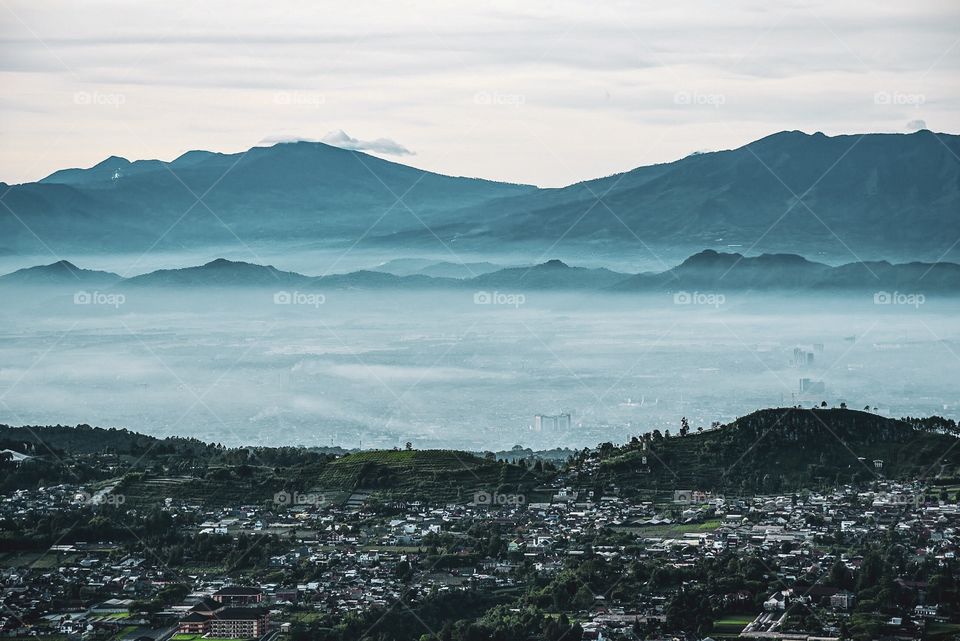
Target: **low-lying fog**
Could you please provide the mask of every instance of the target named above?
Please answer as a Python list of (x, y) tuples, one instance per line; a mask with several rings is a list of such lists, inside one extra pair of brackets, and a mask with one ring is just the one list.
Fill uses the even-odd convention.
[[(676, 302), (673, 295), (621, 295), (502, 292), (478, 303), (472, 291), (415, 292), (327, 291), (311, 299), (298, 293), (275, 304), (273, 290), (125, 290), (123, 300), (101, 296), (77, 305), (71, 293), (7, 290), (0, 325), (0, 422), (15, 424), (87, 424), (120, 427), (156, 435), (180, 434), (228, 444), (287, 444), (380, 447), (402, 446), (500, 449), (522, 444), (536, 448), (592, 445), (607, 440), (620, 442), (654, 428), (677, 430), (684, 415), (693, 428), (731, 419), (761, 407), (825, 401), (862, 409), (866, 404), (892, 416), (931, 414), (959, 417), (960, 326), (956, 320), (960, 305), (955, 299), (927, 299), (921, 304), (875, 304), (872, 295), (825, 298), (725, 294), (723, 300), (702, 297)], [(572, 429), (533, 431), (534, 414), (571, 413)], [(801, 377), (823, 382), (825, 391), (799, 394)], [(794, 365), (797, 348), (814, 354), (812, 364)]]

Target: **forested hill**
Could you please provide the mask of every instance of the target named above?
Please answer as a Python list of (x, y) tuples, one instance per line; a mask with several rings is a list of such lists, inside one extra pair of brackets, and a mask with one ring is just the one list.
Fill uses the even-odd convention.
[(909, 478), (944, 479), (957, 477), (960, 460), (956, 422), (936, 417), (921, 419), (892, 419), (864, 411), (844, 409), (815, 409), (785, 408), (759, 410), (722, 427), (670, 436), (656, 431), (623, 447), (604, 446), (590, 456), (600, 460), (597, 467), (581, 461), (581, 479), (597, 484), (610, 483), (619, 487), (665, 491), (684, 489), (744, 494), (808, 488), (884, 478)]
[(535, 485), (553, 480), (591, 488), (616, 486), (625, 496), (637, 492), (671, 496), (675, 490), (700, 490), (736, 495), (834, 487), (841, 483), (911, 478), (946, 484), (960, 477), (960, 452), (957, 423), (940, 417), (891, 419), (870, 412), (845, 409), (778, 408), (757, 411), (724, 426), (701, 431), (694, 427), (673, 435), (655, 430), (620, 447), (608, 443), (580, 454), (566, 471), (549, 464), (500, 465), (494, 459), (464, 452), (431, 450), (365, 451), (335, 458), (334, 453), (294, 447), (227, 448), (188, 438), (159, 439), (126, 430), (94, 428), (89, 426), (15, 427), (0, 426), (0, 447), (32, 456), (31, 465), (3, 464), (9, 471), (3, 486), (10, 490), (59, 482), (92, 481), (125, 478), (124, 489), (129, 498), (162, 498), (174, 482), (182, 493), (195, 487), (199, 500), (232, 499), (237, 488), (261, 500), (286, 487), (307, 488), (334, 495), (358, 492), (436, 502), (468, 500), (474, 491), (530, 493)]

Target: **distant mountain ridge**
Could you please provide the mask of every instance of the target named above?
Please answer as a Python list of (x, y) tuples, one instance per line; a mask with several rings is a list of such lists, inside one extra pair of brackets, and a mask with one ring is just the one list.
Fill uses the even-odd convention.
[(538, 290), (616, 292), (737, 291), (749, 290), (791, 292), (862, 291), (891, 290), (916, 293), (931, 292), (960, 295), (960, 265), (946, 262), (893, 264), (886, 262), (852, 263), (834, 267), (790, 254), (765, 254), (753, 257), (705, 250), (688, 258), (677, 266), (659, 273), (626, 274), (602, 268), (575, 267), (555, 259), (533, 266), (504, 268), (467, 278), (428, 276), (415, 270), (404, 276), (381, 271), (360, 270), (344, 274), (310, 276), (266, 266), (220, 258), (199, 266), (176, 269), (163, 269), (127, 278), (112, 273), (80, 269), (66, 261), (23, 269), (0, 277), (0, 286), (44, 286), (74, 287), (78, 284), (119, 287), (290, 287), (345, 289), (465, 289)]
[(0, 211), (0, 235), (8, 247), (37, 251), (37, 235), (57, 253), (109, 251), (146, 251), (159, 242), (159, 247), (203, 247), (212, 243), (235, 242), (237, 237), (252, 241), (295, 241), (352, 242), (376, 222), (377, 233), (391, 233), (414, 226), (431, 225), (453, 209), (535, 189), (531, 186), (441, 175), (321, 143), (295, 142), (255, 148), (234, 155), (193, 150), (169, 162), (111, 157), (88, 169), (63, 169), (35, 183), (1, 186), (9, 210)]
[(614, 246), (628, 247), (635, 252), (666, 247), (723, 247), (734, 243), (758, 252), (832, 255), (836, 257), (876, 256), (899, 260), (940, 260), (960, 235), (960, 136), (923, 131), (910, 134), (875, 134), (832, 136), (791, 131), (776, 133), (735, 149), (691, 155), (674, 162), (639, 168), (627, 172), (558, 189), (523, 194), (496, 201), (492, 207), (471, 209), (476, 217), (483, 215), (483, 226), (451, 222), (449, 227), (432, 230), (440, 236), (455, 235), (461, 244), (480, 237), (512, 243), (542, 239), (548, 243), (581, 242), (598, 252)]
[(220, 258), (200, 266), (177, 269), (169, 269), (159, 270), (126, 279), (123, 284), (138, 286), (258, 286), (293, 285), (304, 284), (310, 281), (309, 277), (297, 273), (278, 270), (272, 266), (264, 266)]
[(6, 282), (27, 285), (59, 285), (65, 283), (72, 285), (97, 286), (109, 286), (117, 284), (124, 279), (117, 274), (110, 272), (82, 269), (65, 260), (61, 260), (51, 264), (21, 269), (1, 277), (0, 282)]
[(676, 257), (706, 247), (742, 246), (756, 252), (915, 260), (960, 259), (960, 136), (922, 131), (913, 133), (830, 136), (792, 131), (780, 132), (731, 150), (693, 154), (682, 159), (554, 189), (441, 175), (321, 143), (283, 143), (232, 154), (192, 150), (169, 162), (111, 157), (90, 168), (60, 170), (38, 182), (19, 185), (0, 184), (7, 208), (0, 209), (0, 237), (7, 252), (31, 253), (43, 248), (37, 237), (57, 253), (142, 252), (155, 248), (201, 248), (223, 243), (281, 243), (339, 247), (357, 245), (383, 250), (456, 247), (493, 254), (540, 255), (561, 247), (567, 256), (592, 255), (627, 256), (650, 250)]

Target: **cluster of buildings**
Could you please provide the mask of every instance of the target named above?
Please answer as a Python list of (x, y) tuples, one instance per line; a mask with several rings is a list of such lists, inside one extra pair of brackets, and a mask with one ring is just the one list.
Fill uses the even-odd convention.
[(177, 629), (179, 633), (189, 635), (202, 635), (210, 638), (233, 639), (245, 639), (258, 638), (267, 634), (269, 627), (269, 611), (259, 605), (263, 602), (264, 592), (258, 587), (230, 585), (216, 590), (209, 596), (199, 596), (188, 602), (186, 612), (179, 621)]
[[(166, 565), (148, 551), (109, 541), (58, 543), (42, 554), (5, 553), (0, 566), (0, 636), (59, 634), (78, 637), (185, 641), (189, 638), (253, 639), (280, 633), (304, 611), (336, 617), (452, 589), (502, 590), (521, 586), (531, 572), (546, 580), (590, 555), (616, 563), (649, 562), (668, 568), (693, 568), (702, 560), (730, 552), (761, 559), (769, 571), (770, 590), (762, 594), (738, 591), (710, 596), (715, 606), (752, 612), (755, 617), (741, 632), (744, 637), (799, 640), (790, 620), (791, 606), (799, 603), (818, 613), (826, 627), (819, 636), (840, 639), (842, 626), (857, 606), (857, 595), (849, 588), (818, 585), (798, 587), (799, 578), (826, 574), (839, 562), (856, 574), (864, 558), (830, 551), (838, 535), (850, 543), (895, 533), (911, 542), (911, 557), (937, 564), (952, 562), (960, 542), (960, 509), (955, 503), (927, 498), (927, 488), (919, 484), (880, 482), (872, 490), (843, 486), (829, 493), (731, 498), (684, 490), (665, 500), (641, 500), (611, 487), (585, 489), (561, 474), (554, 483), (518, 499), (435, 505), (413, 502), (375, 510), (364, 504), (293, 503), (280, 510), (259, 504), (207, 508), (168, 498), (161, 508), (175, 517), (192, 517), (182, 530), (192, 537), (272, 537), (277, 540), (264, 566), (239, 575)], [(637, 625), (663, 626), (671, 594), (653, 590), (616, 601), (597, 594), (593, 604), (576, 613), (589, 638), (628, 638)], [(30, 492), (15, 492), (0, 501), (0, 519), (37, 518), (55, 511), (81, 507), (87, 494), (75, 486), (63, 485)], [(888, 621), (891, 637), (920, 639), (926, 624), (949, 621), (953, 614), (929, 598), (926, 584), (900, 576), (902, 590), (915, 594), (913, 607)], [(186, 585), (190, 593), (159, 611), (148, 612), (137, 608), (175, 585)], [(502, 537), (497, 547), (466, 534), (476, 526), (495, 527)], [(430, 560), (440, 546), (461, 561), (435, 566)]]
[(567, 413), (561, 413), (556, 415), (550, 415), (538, 414), (534, 416), (533, 428), (535, 432), (567, 432), (571, 429), (572, 423), (571, 414)]

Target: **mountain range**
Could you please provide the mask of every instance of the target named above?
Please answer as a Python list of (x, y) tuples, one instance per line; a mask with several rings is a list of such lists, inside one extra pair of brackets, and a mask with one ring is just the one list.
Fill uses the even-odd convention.
[(736, 149), (695, 154), (679, 160), (554, 189), (443, 175), (320, 143), (283, 143), (235, 154), (191, 151), (169, 162), (111, 157), (88, 169), (62, 169), (37, 182), (15, 185), (0, 184), (0, 254), (52, 252), (57, 254), (192, 249), (238, 243), (279, 243), (295, 247), (358, 246), (383, 250), (411, 248), (542, 255), (631, 257), (668, 249), (688, 254), (706, 246), (718, 249), (742, 247), (751, 252), (789, 252), (838, 259), (938, 260), (960, 258), (960, 136), (923, 130), (915, 133), (830, 136), (791, 131), (773, 134)]
[(893, 264), (885, 261), (863, 262), (832, 266), (789, 254), (766, 254), (751, 257), (705, 249), (666, 271), (630, 274), (599, 268), (574, 267), (555, 259), (537, 265), (501, 268), (487, 264), (492, 270), (461, 278), (426, 275), (424, 266), (404, 275), (382, 271), (362, 270), (343, 274), (312, 276), (250, 263), (218, 259), (199, 266), (176, 269), (163, 269), (127, 278), (108, 272), (82, 269), (67, 261), (22, 269), (0, 277), (0, 287), (41, 286), (74, 288), (81, 287), (269, 287), (352, 289), (404, 289), (415, 288), (493, 290), (553, 290), (626, 292), (755, 290), (772, 291), (870, 291), (886, 290), (915, 293), (934, 292), (948, 294), (960, 293), (960, 265), (946, 262)]

